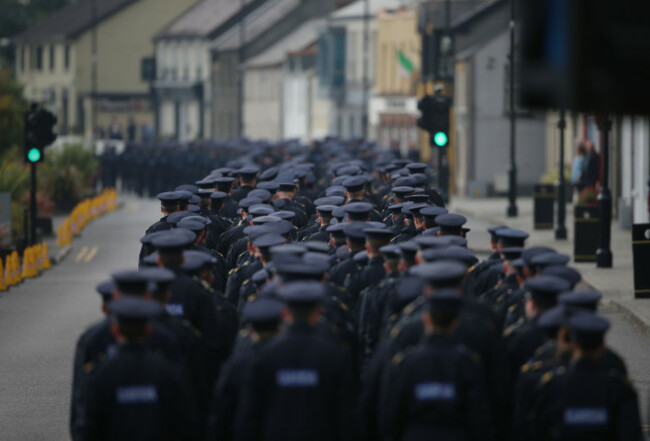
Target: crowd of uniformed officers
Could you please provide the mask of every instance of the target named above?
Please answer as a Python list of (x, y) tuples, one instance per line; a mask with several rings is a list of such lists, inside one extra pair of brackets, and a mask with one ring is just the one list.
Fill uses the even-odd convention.
[[(326, 139), (306, 148), (294, 142), (276, 144), (244, 143), (235, 155), (225, 155), (215, 169), (199, 174), (192, 168), (182, 170), (187, 181), (158, 193), (162, 217), (145, 231), (138, 262), (97, 286), (105, 318), (85, 331), (79, 339), (75, 353), (70, 428), (73, 440), (236, 440), (240, 441), (397, 440), (540, 440), (639, 441), (642, 437), (638, 401), (623, 360), (604, 343), (609, 323), (597, 310), (601, 294), (579, 288), (581, 273), (567, 265), (570, 257), (545, 246), (526, 247), (527, 232), (502, 226), (489, 227), (493, 253), (481, 261), (468, 248), (466, 218), (447, 211), (438, 192), (429, 186), (426, 164), (410, 162), (367, 142)], [(160, 173), (160, 184), (177, 181), (179, 175)]]

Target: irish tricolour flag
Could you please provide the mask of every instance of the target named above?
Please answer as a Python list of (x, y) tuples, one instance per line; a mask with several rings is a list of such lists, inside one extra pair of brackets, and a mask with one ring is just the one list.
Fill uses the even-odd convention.
[(414, 71), (414, 67), (412, 62), (401, 50), (397, 49), (396, 53), (398, 61), (398, 65), (402, 76), (407, 79), (410, 79)]

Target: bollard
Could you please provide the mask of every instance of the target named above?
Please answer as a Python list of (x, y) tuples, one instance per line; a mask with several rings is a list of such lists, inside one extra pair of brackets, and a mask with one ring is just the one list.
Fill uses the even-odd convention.
[(595, 206), (578, 205), (574, 207), (574, 262), (596, 262), (596, 251), (598, 247), (599, 227), (599, 207)]
[(552, 229), (554, 226), (554, 206), (556, 194), (554, 185), (546, 184), (536, 184), (534, 187), (534, 211), (533, 215), (534, 221), (534, 229)]

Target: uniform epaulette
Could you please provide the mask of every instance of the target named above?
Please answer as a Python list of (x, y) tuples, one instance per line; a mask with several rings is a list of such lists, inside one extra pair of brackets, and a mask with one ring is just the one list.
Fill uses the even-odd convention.
[(95, 366), (94, 362), (90, 361), (89, 361), (83, 365), (84, 372), (87, 374), (91, 373), (94, 370)]
[(503, 332), (503, 337), (508, 338), (521, 324), (522, 319), (519, 319), (518, 321), (511, 325), (506, 328)]
[(396, 338), (400, 335), (401, 331), (401, 327), (396, 325), (396, 326), (393, 327), (390, 332), (390, 337), (392, 338)]
[(242, 282), (242, 286), (245, 286), (249, 284), (250, 283), (250, 279), (247, 279)]
[(398, 352), (392, 359), (391, 361), (393, 365), (399, 365), (404, 359), (404, 355), (402, 352)]
[(193, 332), (196, 337), (198, 338), (202, 338), (202, 332), (199, 330), (195, 328), (193, 328)]
[(348, 305), (346, 303), (342, 302), (340, 303), (341, 307), (344, 311), (348, 311), (349, 309)]
[(517, 306), (518, 305), (515, 304), (511, 305), (508, 309), (508, 311), (512, 313), (513, 312), (515, 312), (517, 308)]
[(249, 329), (247, 328), (242, 328), (239, 332), (239, 336), (243, 338), (247, 338), (250, 333)]
[(544, 384), (548, 383), (553, 377), (553, 372), (550, 372), (550, 371), (543, 374), (540, 380), (541, 383)]
[(467, 273), (472, 273), (474, 270), (475, 272), (476, 266), (477, 265), (474, 265), (470, 267), (467, 271)]
[(248, 302), (253, 302), (251, 301), (255, 300), (255, 296), (256, 295), (252, 294), (248, 296), (247, 301)]

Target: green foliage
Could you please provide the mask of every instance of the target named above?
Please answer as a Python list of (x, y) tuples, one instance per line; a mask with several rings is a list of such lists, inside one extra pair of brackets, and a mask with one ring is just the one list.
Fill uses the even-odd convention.
[(25, 165), (20, 162), (14, 161), (4, 161), (0, 163), (0, 192), (10, 192), (14, 201), (21, 201), (26, 197), (29, 190), (29, 170)]
[(39, 190), (56, 203), (71, 199), (79, 199), (92, 189), (98, 168), (98, 163), (92, 152), (86, 149), (81, 145), (68, 145), (59, 150), (46, 150), (44, 162), (40, 164), (38, 173), (39, 181)]
[(23, 140), (23, 114), (28, 108), (28, 104), (22, 96), (22, 87), (17, 83), (8, 69), (0, 70), (0, 161), (4, 161), (7, 154), (12, 151), (14, 152), (21, 147)]
[(22, 234), (23, 218), (23, 212), (28, 196), (30, 182), (29, 169), (20, 161), (14, 161), (4, 160), (0, 162), (0, 192), (9, 192), (11, 195), (11, 216), (12, 236), (17, 237)]

